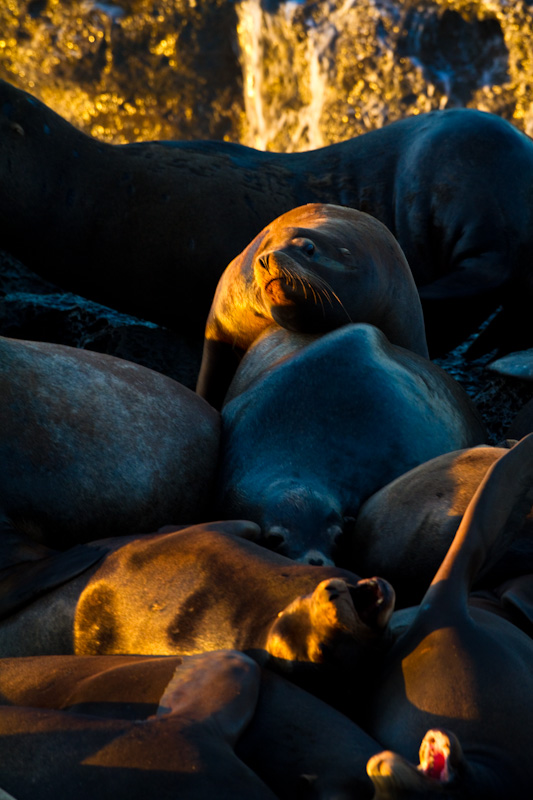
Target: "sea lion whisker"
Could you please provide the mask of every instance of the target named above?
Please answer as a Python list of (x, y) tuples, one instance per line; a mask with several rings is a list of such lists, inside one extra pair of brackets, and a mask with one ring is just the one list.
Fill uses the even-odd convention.
[[(301, 276), (299, 275), (295, 276), (297, 277), (302, 286), (304, 293), (304, 297), (306, 300), (308, 296), (307, 294), (307, 290), (304, 282)], [(310, 288), (312, 288), (310, 285), (309, 283)]]
[(319, 281), (322, 285), (323, 290), (325, 291), (328, 297), (329, 302), (333, 307), (329, 294), (330, 293), (334, 298), (345, 313), (349, 321), (351, 322), (353, 321), (351, 317), (344, 304), (339, 297), (334, 291), (329, 283), (319, 276), (317, 276)]
[(286, 268), (282, 268), (281, 271), (281, 275), (286, 278), (286, 279), (288, 283), (292, 288), (296, 288), (296, 284), (295, 282), (293, 273), (288, 269)]
[(319, 298), (322, 306), (324, 305), (320, 296), (320, 290), (315, 290), (311, 282), (307, 278), (306, 282), (310, 289), (313, 295), (315, 305), (318, 305), (318, 300)]

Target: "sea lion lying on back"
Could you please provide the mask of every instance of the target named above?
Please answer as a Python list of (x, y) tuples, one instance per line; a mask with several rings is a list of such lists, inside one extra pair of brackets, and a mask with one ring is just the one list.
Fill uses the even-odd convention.
[[(334, 567), (316, 567), (298, 564), (249, 540), (259, 535), (256, 524), (244, 521), (220, 521), (156, 534), (114, 538), (78, 546), (92, 565), (76, 577), (71, 577), (63, 562), (69, 551), (46, 557), (56, 578), (55, 589), (41, 584), (34, 560), (0, 572), (0, 656), (67, 654), (102, 655), (121, 654), (186, 655), (227, 648), (243, 650), (332, 702), (339, 701), (339, 676), (344, 676), (342, 698), (345, 702), (355, 668), (361, 676), (374, 662), (388, 642), (388, 624), (394, 605), (394, 592), (388, 583), (378, 578), (359, 579), (354, 573)], [(31, 582), (31, 604), (21, 590), (24, 581)], [(333, 672), (338, 680), (324, 679)]]
[(219, 282), (206, 324), (203, 358), (196, 391), (216, 407), (220, 407), (239, 360), (261, 333), (274, 322), (289, 330), (304, 333), (323, 333), (353, 322), (368, 322), (382, 330), (391, 342), (424, 356), (428, 355), (420, 300), (409, 266), (399, 245), (386, 227), (373, 217), (350, 208), (321, 204), (309, 204), (294, 209), (271, 222), (225, 270)]
[[(469, 800), (497, 800), (528, 795), (533, 779), (531, 744), (533, 733), (533, 639), (505, 616), (470, 603), (469, 593), (478, 571), (508, 547), (533, 502), (533, 435), (527, 436), (492, 465), (470, 503), (447, 554), (421, 602), (377, 671), (365, 728), (387, 749), (370, 760), (368, 770), (375, 784), (377, 800), (439, 796)], [(519, 580), (517, 598), (529, 604), (530, 625), (533, 611), (533, 575)]]

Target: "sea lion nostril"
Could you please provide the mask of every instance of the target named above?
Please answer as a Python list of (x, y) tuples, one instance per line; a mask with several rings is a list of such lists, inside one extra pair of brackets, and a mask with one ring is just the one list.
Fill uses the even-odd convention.
[(258, 258), (258, 262), (261, 267), (268, 273), (270, 274), (269, 266), (268, 261), (268, 255), (263, 255)]

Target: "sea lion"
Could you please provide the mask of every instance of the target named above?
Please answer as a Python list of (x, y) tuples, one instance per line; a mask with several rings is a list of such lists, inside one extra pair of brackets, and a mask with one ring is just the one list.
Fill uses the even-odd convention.
[[(372, 798), (373, 788), (365, 770), (368, 759), (381, 747), (344, 715), (269, 670), (259, 669), (242, 654), (229, 651), (216, 651), (199, 656), (181, 657), (102, 656), (50, 656), (0, 660), (0, 694), (3, 706), (16, 706), (23, 717), (28, 707), (61, 710), (63, 718), (71, 725), (73, 716), (86, 715), (103, 720), (147, 720), (153, 737), (158, 741), (157, 726), (151, 726), (156, 714), (176, 706), (176, 695), (179, 690), (181, 701), (172, 713), (185, 713), (184, 689), (194, 711), (195, 720), (204, 715), (208, 698), (213, 714), (213, 723), (222, 724), (222, 731), (237, 756), (274, 791), (276, 797), (291, 800), (298, 796), (334, 797), (342, 800)], [(69, 777), (80, 768), (77, 758), (85, 728), (81, 726), (75, 736), (76, 748), (64, 748), (68, 756), (61, 762)], [(223, 773), (227, 760), (234, 760), (231, 752), (205, 764), (215, 774)], [(4, 763), (7, 749), (16, 746), (4, 733), (0, 747), (0, 757)], [(204, 745), (217, 728), (205, 729), (203, 721), (198, 741)], [(235, 696), (227, 690), (243, 683), (240, 710)], [(147, 798), (158, 797), (158, 774), (153, 772), (153, 787)], [(242, 796), (247, 782), (234, 787), (237, 796)], [(175, 771), (179, 769), (179, 757), (173, 762), (169, 752), (168, 761)], [(49, 738), (40, 745), (45, 750), (55, 746)], [(249, 684), (257, 680), (258, 686), (254, 694)], [(196, 783), (205, 780), (202, 769)], [(0, 705), (0, 729), (4, 709)], [(313, 786), (305, 793), (306, 781)], [(113, 724), (108, 733), (113, 738)], [(159, 746), (167, 747), (164, 739)]]
[[(508, 619), (469, 603), (469, 592), (478, 571), (487, 558), (505, 550), (533, 501), (533, 435), (529, 435), (493, 464), (470, 503), (447, 554), (410, 623), (388, 653), (381, 669), (377, 671), (366, 723), (367, 731), (385, 746), (386, 751), (372, 758), (367, 768), (377, 787), (377, 798), (432, 796), (490, 800), (527, 794), (533, 779), (531, 752), (533, 701), (533, 639)], [(416, 763), (421, 740), (419, 769), (409, 762)]]
[(486, 434), (480, 418), (463, 389), (451, 377), (427, 359), (389, 343), (384, 334), (370, 324), (350, 324), (319, 338), (292, 332), (273, 326), (260, 336), (242, 360), (222, 410), (222, 441), (220, 465), (216, 485), (216, 507), (219, 516), (249, 518), (261, 526), (265, 544), (292, 558), (313, 564), (343, 564), (342, 550), (336, 553), (361, 504), (373, 493), (407, 470), (440, 454), (484, 442)]
[[(114, 538), (78, 546), (87, 551), (97, 548), (98, 562), (76, 577), (60, 582), (61, 556), (57, 570), (57, 586), (38, 595), (30, 605), (22, 603), (6, 569), (0, 583), (0, 655), (7, 656), (62, 654), (113, 654), (186, 655), (226, 648), (243, 650), (331, 702), (348, 702), (355, 668), (362, 677), (388, 642), (388, 624), (394, 605), (394, 592), (388, 583), (378, 578), (360, 579), (354, 573), (333, 567), (320, 568), (296, 563), (248, 540), (260, 534), (256, 524), (244, 521), (223, 521), (156, 534)], [(20, 582), (22, 569), (34, 570), (32, 563), (19, 565), (16, 578)], [(32, 587), (37, 596), (39, 585)]]
[[(201, 656), (179, 665), (171, 675), (152, 715), (143, 714), (132, 720), (125, 717), (121, 699), (127, 697), (130, 703), (148, 693), (146, 684), (165, 664), (130, 660), (121, 666), (107, 662), (105, 666), (96, 660), (90, 666), (78, 661), (50, 663), (51, 675), (46, 677), (44, 661), (20, 663), (21, 672), (35, 685), (23, 693), (27, 706), (0, 706), (0, 752), (2, 785), (19, 800), (30, 800), (37, 795), (44, 800), (52, 800), (58, 797), (75, 797), (85, 800), (98, 796), (104, 800), (129, 800), (135, 798), (170, 800), (179, 796), (192, 800), (214, 797), (224, 800), (275, 800), (276, 795), (235, 755), (234, 748), (237, 740), (252, 720), (258, 696), (260, 680), (259, 667), (249, 658), (234, 651)], [(76, 696), (97, 695), (94, 686), (99, 676), (101, 702), (97, 711), (54, 710), (53, 695), (61, 695), (56, 684), (58, 668)], [(6, 663), (6, 682), (20, 678)], [(99, 668), (108, 672), (98, 676), (94, 674)], [(64, 692), (64, 703), (68, 706), (68, 692)], [(124, 684), (116, 690), (121, 678)], [(106, 677), (110, 685), (106, 693)]]
[(206, 324), (203, 356), (196, 391), (219, 409), (240, 358), (261, 333), (274, 322), (289, 330), (305, 333), (322, 333), (352, 322), (368, 322), (382, 330), (391, 342), (427, 357), (428, 352), (419, 297), (409, 266), (398, 244), (386, 227), (373, 217), (353, 209), (329, 204), (308, 204), (287, 212), (270, 223), (226, 269), (219, 282)]
[[(479, 446), (440, 455), (399, 476), (374, 494), (361, 506), (346, 546), (347, 555), (345, 565), (361, 574), (379, 574), (391, 582), (395, 589), (397, 607), (411, 606), (419, 603), (446, 554), (469, 503), (489, 468), (506, 453), (508, 448)], [(494, 564), (487, 560), (482, 571), (478, 573), (474, 586), (493, 587), (514, 576), (533, 571), (533, 514), (529, 514), (501, 560)]]
[(12, 555), (13, 548), (36, 549), (35, 558), (42, 558), (45, 548), (65, 549), (77, 543), (137, 531), (151, 531), (170, 521), (193, 522), (207, 514), (218, 454), (220, 425), (219, 415), (195, 393), (167, 377), (136, 364), (106, 355), (59, 345), (1, 338), (0, 343), (0, 390), (3, 402), (0, 424), (0, 516), (0, 568), (32, 556)]
[[(169, 142), (111, 145), (86, 136), (30, 95), (3, 81), (0, 85), (0, 171), (2, 190), (0, 201), (0, 244), (32, 269), (62, 287), (143, 318), (201, 335), (215, 288), (224, 269), (269, 222), (290, 209), (308, 202), (335, 203), (367, 212), (385, 224), (400, 243), (421, 292), (430, 352), (443, 351), (463, 340), (504, 299), (510, 298), (514, 317), (507, 322), (512, 329), (521, 315), (527, 322), (531, 293), (529, 269), (533, 247), (533, 144), (529, 138), (498, 116), (469, 109), (452, 109), (415, 115), (343, 142), (309, 152), (278, 154), (223, 142)], [(524, 298), (525, 313), (518, 313), (516, 298)]]

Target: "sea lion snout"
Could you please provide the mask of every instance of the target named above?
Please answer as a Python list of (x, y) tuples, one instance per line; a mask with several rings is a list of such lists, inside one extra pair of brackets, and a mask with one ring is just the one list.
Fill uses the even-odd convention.
[(331, 566), (335, 564), (334, 557), (342, 542), (344, 535), (344, 524), (341, 510), (331, 495), (309, 487), (281, 481), (277, 484), (272, 484), (269, 488), (269, 496), (265, 498), (263, 508), (263, 517), (260, 522), (263, 531), (262, 542), (265, 546), (299, 563), (320, 566)]
[(311, 240), (301, 240), (307, 244), (290, 253), (283, 249), (272, 250), (257, 257), (254, 263), (254, 277), (262, 293), (264, 302), (275, 322), (287, 329), (307, 333), (320, 333), (350, 322), (351, 318), (337, 294), (328, 281), (320, 273), (326, 266), (327, 258), (322, 265), (319, 259), (312, 259), (315, 245)]
[(258, 255), (254, 263), (254, 277), (269, 303), (282, 305), (293, 304), (296, 299), (307, 299), (307, 292), (311, 293), (310, 282), (312, 275), (292, 257), (282, 250), (275, 250)]
[[(287, 555), (291, 549), (288, 543), (291, 537), (291, 533), (289, 529), (281, 526), (272, 526), (265, 534), (263, 538), (263, 544), (269, 549)], [(318, 548), (310, 548), (300, 555), (294, 554), (290, 556), (296, 563), (318, 566), (334, 566), (334, 561)], [(342, 536), (342, 531), (339, 526), (335, 526), (335, 530), (338, 530), (338, 537)], [(332, 537), (334, 542), (336, 537)]]
[(315, 566), (334, 566), (334, 561), (325, 555), (320, 551), (315, 549), (311, 549), (302, 556), (296, 559), (297, 563), (307, 564)]

